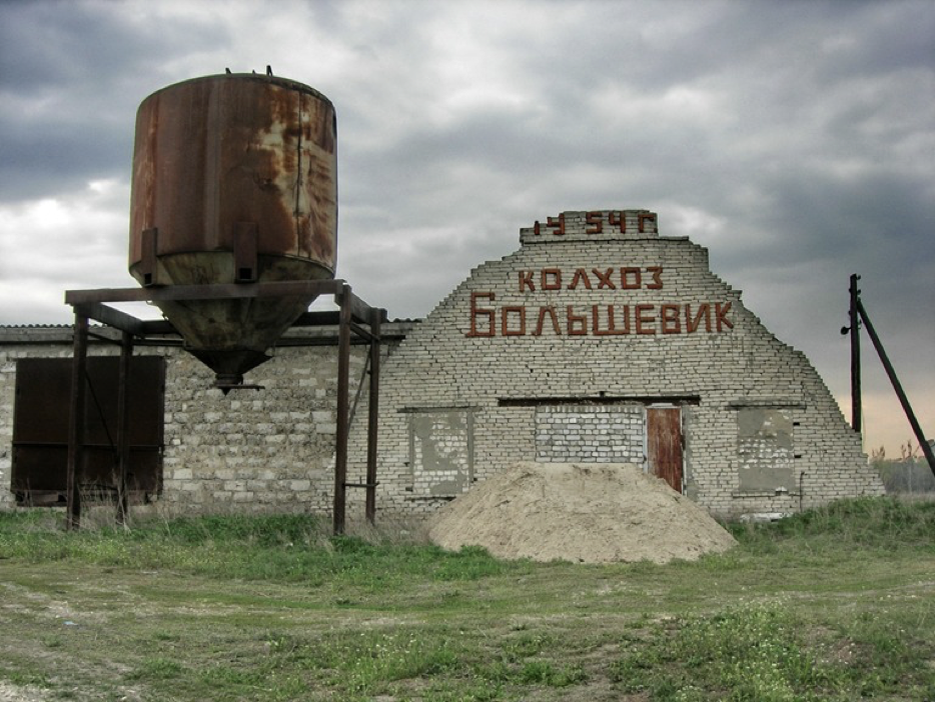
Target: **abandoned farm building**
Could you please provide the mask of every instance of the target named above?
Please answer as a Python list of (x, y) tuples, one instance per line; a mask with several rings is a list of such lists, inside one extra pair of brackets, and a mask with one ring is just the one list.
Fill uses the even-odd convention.
[[(376, 493), (378, 513), (426, 514), (518, 461), (639, 464), (719, 517), (791, 513), (843, 497), (883, 494), (883, 485), (823, 381), (804, 355), (777, 339), (742, 302), (741, 295), (710, 271), (706, 250), (683, 237), (660, 236), (655, 214), (642, 209), (560, 213), (521, 230), (518, 251), (480, 265), (422, 320), (383, 323), (382, 332)], [(251, 372), (249, 381), (265, 388), (225, 393), (212, 386), (213, 373), (171, 338), (135, 346), (130, 397), (130, 490), (134, 502), (157, 502), (178, 513), (303, 511), (328, 513), (332, 507), (336, 437), (337, 352), (322, 340), (328, 330), (291, 328), (272, 351), (273, 358)], [(0, 509), (20, 504), (60, 504), (64, 497), (73, 332), (71, 327), (0, 327)], [(112, 464), (119, 331), (95, 326), (89, 355), (86, 442), (88, 454), (80, 482), (89, 490), (106, 491)], [(352, 347), (347, 482), (363, 484), (367, 461), (368, 346)], [(350, 512), (362, 507), (364, 490), (348, 490)]]

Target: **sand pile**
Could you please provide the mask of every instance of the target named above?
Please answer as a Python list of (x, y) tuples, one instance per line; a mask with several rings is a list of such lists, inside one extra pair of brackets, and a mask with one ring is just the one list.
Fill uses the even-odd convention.
[(444, 548), (456, 550), (465, 545), (479, 545), (500, 558), (528, 558), (539, 561), (560, 560), (591, 563), (649, 560), (660, 564), (675, 559), (693, 560), (706, 553), (726, 551), (736, 543), (731, 535), (694, 502), (672, 490), (664, 481), (643, 472), (640, 466), (625, 464), (567, 464), (522, 462), (474, 487), (470, 492), (457, 498), (434, 515), (429, 526), (429, 539)]

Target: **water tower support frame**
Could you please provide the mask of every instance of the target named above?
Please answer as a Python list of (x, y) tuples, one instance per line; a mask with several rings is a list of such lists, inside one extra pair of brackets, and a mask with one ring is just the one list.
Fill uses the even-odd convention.
[[(338, 346), (337, 430), (335, 452), (335, 480), (333, 514), (333, 527), (335, 535), (344, 533), (346, 518), (346, 491), (348, 487), (366, 489), (365, 514), (369, 523), (375, 522), (377, 477), (376, 469), (382, 322), (386, 320), (386, 311), (369, 305), (355, 295), (346, 281), (334, 279), (321, 281), (252, 282), (247, 283), (65, 291), (65, 302), (73, 307), (75, 316), (73, 370), (71, 390), (71, 418), (68, 441), (66, 529), (77, 529), (81, 524), (81, 497), (78, 477), (83, 458), (85, 418), (84, 414), (89, 325), (91, 319), (121, 331), (121, 356), (118, 392), (118, 449), (117, 522), (127, 519), (129, 508), (126, 480), (129, 458), (128, 409), (129, 405), (130, 361), (135, 343), (174, 344), (164, 337), (180, 336), (172, 324), (165, 320), (142, 320), (104, 303), (204, 300), (308, 295), (310, 299), (330, 294), (339, 308), (337, 315), (331, 312), (305, 312), (290, 328), (338, 324), (337, 338), (330, 341)], [(369, 344), (370, 375), (366, 482), (350, 484), (347, 479), (348, 442), (350, 423), (349, 369), (352, 332), (364, 343)], [(184, 341), (177, 339), (174, 345), (181, 345)]]

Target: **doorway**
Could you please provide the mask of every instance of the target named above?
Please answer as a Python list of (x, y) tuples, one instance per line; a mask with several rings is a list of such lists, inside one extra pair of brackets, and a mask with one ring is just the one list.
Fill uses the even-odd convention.
[(682, 493), (683, 467), (683, 443), (680, 408), (668, 406), (664, 407), (648, 406), (646, 412), (647, 458), (649, 472), (664, 480), (677, 492)]

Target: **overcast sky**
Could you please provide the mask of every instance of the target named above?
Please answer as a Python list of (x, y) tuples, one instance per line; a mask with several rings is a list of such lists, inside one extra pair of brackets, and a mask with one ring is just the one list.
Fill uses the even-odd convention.
[[(337, 107), (339, 149), (339, 257), (337, 274), (370, 304), (387, 308), (391, 318), (422, 318), (478, 264), (516, 251), (520, 228), (565, 210), (644, 208), (658, 212), (661, 235), (686, 236), (709, 249), (712, 271), (743, 293), (744, 302), (782, 340), (806, 352), (849, 416), (849, 346), (839, 329), (847, 322), (849, 274), (861, 273), (862, 298), (929, 437), (935, 435), (935, 1), (807, 2), (440, 0), (259, 1), (22, 2), (0, 1), (0, 324), (63, 324), (72, 320), (63, 290), (137, 285), (126, 271), (130, 169), (135, 111), (145, 96), (176, 81), (225, 72), (272, 71), (323, 91)], [(890, 456), (913, 435), (864, 334), (864, 395), (868, 448), (885, 443)]]

